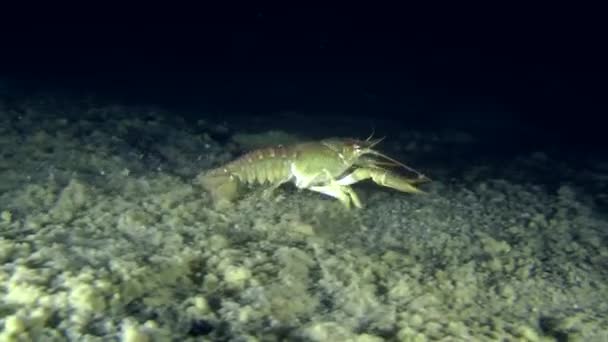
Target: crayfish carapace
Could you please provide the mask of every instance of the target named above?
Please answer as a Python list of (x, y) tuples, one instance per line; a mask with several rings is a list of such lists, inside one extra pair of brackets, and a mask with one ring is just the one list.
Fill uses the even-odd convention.
[[(282, 184), (292, 181), (297, 188), (315, 191), (338, 199), (349, 209), (352, 203), (357, 209), (362, 207), (361, 201), (350, 185), (369, 178), (376, 184), (409, 193), (422, 193), (415, 185), (430, 181), (426, 176), (391, 158), (373, 149), (382, 139), (369, 139), (364, 140), (345, 138), (331, 138), (318, 141), (304, 142), (286, 146), (281, 145), (254, 150), (227, 164), (203, 173), (199, 177), (199, 181), (206, 190), (210, 192), (215, 202), (226, 200), (230, 201), (237, 197), (239, 185), (267, 185), (266, 194), (270, 193)], [(400, 167), (416, 175), (412, 178), (403, 176), (386, 167)]]

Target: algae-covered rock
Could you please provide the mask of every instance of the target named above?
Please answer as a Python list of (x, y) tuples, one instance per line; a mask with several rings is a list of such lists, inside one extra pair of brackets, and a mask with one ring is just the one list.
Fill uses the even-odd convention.
[(250, 279), (252, 275), (250, 270), (248, 268), (240, 266), (235, 266), (231, 265), (226, 267), (223, 273), (224, 280), (229, 287), (234, 288), (243, 288), (248, 280)]
[[(450, 145), (448, 154), (477, 143), (477, 138), (413, 131), (387, 139), (387, 147), (402, 154), (406, 162), (428, 161), (429, 175), (435, 174), (442, 185), (429, 187), (428, 195), (416, 197), (370, 189), (366, 209), (356, 212), (341, 210), (339, 203), (285, 185), (275, 199), (267, 200), (252, 195), (227, 208), (212, 207), (210, 194), (194, 186), (196, 173), (225, 162), (242, 150), (300, 141), (299, 137), (281, 130), (250, 134), (251, 127), (233, 126), (218, 130), (210, 117), (196, 128), (172, 113), (123, 106), (79, 105), (69, 100), (68, 110), (52, 111), (57, 106), (36, 100), (21, 105), (20, 111), (0, 106), (0, 327), (0, 341), (90, 341), (120, 339), (127, 341), (301, 340), (306, 341), (475, 341), (558, 340), (605, 341), (608, 337), (607, 221), (592, 201), (605, 187), (602, 180), (570, 167), (565, 157), (558, 160), (547, 151), (495, 162), (496, 156), (482, 160), (434, 155)], [(530, 178), (530, 167), (541, 172), (541, 177)], [(547, 176), (559, 180), (550, 186), (542, 182)]]
[(61, 192), (55, 205), (51, 211), (53, 217), (61, 221), (66, 221), (72, 219), (77, 212), (90, 203), (91, 197), (90, 189), (79, 181), (73, 179)]

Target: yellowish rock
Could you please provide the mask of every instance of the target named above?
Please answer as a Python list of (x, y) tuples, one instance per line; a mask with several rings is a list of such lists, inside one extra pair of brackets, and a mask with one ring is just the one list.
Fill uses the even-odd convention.
[(224, 281), (231, 287), (238, 288), (242, 288), (251, 277), (252, 276), (251, 272), (248, 268), (240, 266), (227, 266), (224, 272)]
[(9, 316), (5, 319), (4, 328), (4, 332), (10, 335), (16, 335), (26, 330), (26, 324), (23, 319), (15, 315), (11, 315), (13, 316)]

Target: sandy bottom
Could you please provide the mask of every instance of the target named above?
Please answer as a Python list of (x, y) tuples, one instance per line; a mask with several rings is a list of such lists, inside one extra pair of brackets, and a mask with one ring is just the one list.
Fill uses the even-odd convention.
[[(600, 199), (608, 181), (608, 167), (599, 163), (585, 172), (574, 169), (549, 152), (538, 151), (508, 161), (426, 165), (423, 160), (445, 143), (465, 150), (475, 137), (406, 132), (378, 147), (423, 170), (435, 181), (423, 187), (429, 194), (422, 196), (403, 194), (366, 184), (354, 185), (366, 209), (346, 211), (339, 202), (315, 193), (284, 187), (267, 200), (254, 190), (230, 207), (219, 209), (211, 205), (210, 198), (194, 181), (198, 173), (234, 158), (250, 145), (294, 137), (286, 132), (252, 135), (241, 134), (238, 126), (202, 121), (195, 126), (147, 109), (116, 106), (75, 105), (72, 112), (57, 109), (40, 98), (16, 106), (0, 105), (0, 341), (103, 341), (286, 340), (309, 341), (520, 341), (608, 341), (608, 221), (592, 203)], [(535, 175), (545, 173), (556, 181), (546, 186)], [(584, 176), (585, 187), (575, 183)]]

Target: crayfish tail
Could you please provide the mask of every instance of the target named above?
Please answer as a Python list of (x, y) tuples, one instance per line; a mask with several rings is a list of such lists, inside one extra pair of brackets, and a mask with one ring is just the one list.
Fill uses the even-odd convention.
[(235, 178), (227, 174), (203, 173), (197, 177), (198, 183), (210, 194), (215, 205), (220, 205), (231, 202), (238, 197), (239, 183)]

